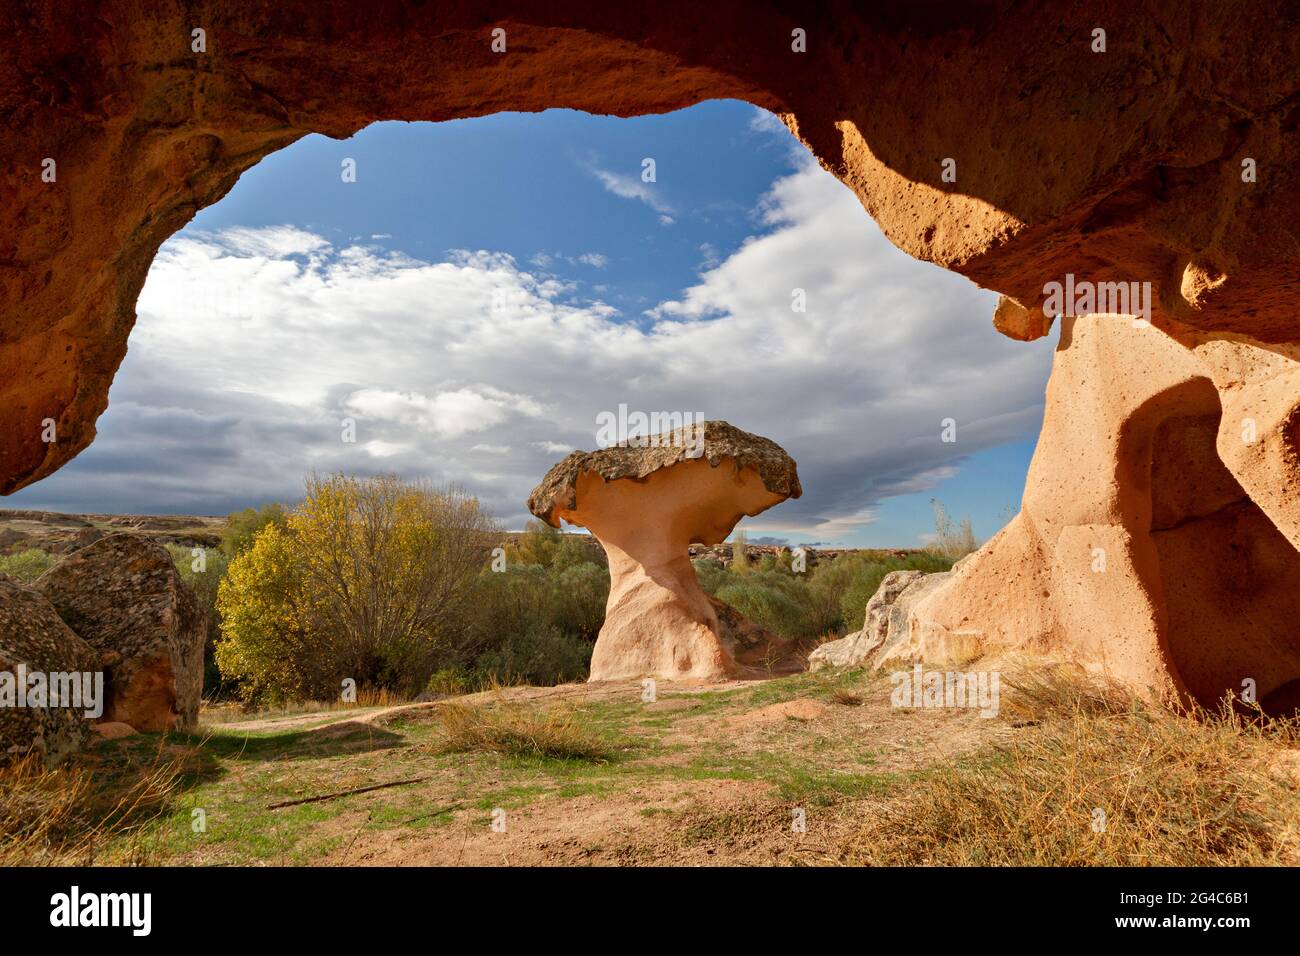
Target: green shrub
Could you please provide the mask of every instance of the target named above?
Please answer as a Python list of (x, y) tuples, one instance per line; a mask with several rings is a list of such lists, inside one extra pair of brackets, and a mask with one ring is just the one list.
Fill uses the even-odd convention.
[(741, 579), (728, 581), (714, 594), (718, 599), (735, 608), (752, 621), (776, 633), (790, 637), (810, 637), (805, 609), (801, 604), (800, 584), (792, 579), (788, 582), (777, 580), (777, 574), (748, 571), (736, 576)]
[(583, 639), (564, 632), (554, 625), (536, 624), (525, 630), (512, 632), (494, 646), (479, 655), (474, 668), (485, 678), (509, 684), (553, 685), (584, 680), (588, 672), (593, 644)]
[(914, 569), (930, 572), (948, 570), (952, 560), (932, 553), (918, 552), (903, 558), (881, 558), (863, 553), (847, 554), (820, 563), (809, 572), (796, 574), (780, 556), (767, 555), (743, 572), (725, 568), (715, 559), (698, 559), (693, 563), (702, 588), (756, 623), (786, 637), (804, 639), (861, 628), (866, 604), (886, 575), (894, 570)]
[(0, 556), (0, 572), (9, 576), (20, 582), (30, 583), (59, 561), (58, 557), (36, 548), (32, 548), (12, 555)]
[(728, 571), (720, 561), (712, 558), (696, 559), (692, 562), (702, 589), (707, 593), (716, 595), (716, 592), (728, 581)]
[(283, 528), (287, 520), (286, 508), (278, 503), (271, 503), (258, 508), (249, 508), (230, 514), (221, 536), (221, 550), (228, 558), (233, 558), (252, 544), (258, 533), (266, 526), (272, 524)]
[(470, 692), (477, 688), (479, 683), (476, 675), (467, 669), (457, 665), (451, 665), (440, 669), (431, 676), (425, 689), (426, 693), (430, 694), (448, 696), (459, 696)]
[(204, 696), (210, 699), (224, 698), (236, 690), (235, 682), (223, 679), (216, 660), (215, 648), (221, 634), (221, 617), (217, 602), (220, 585), (227, 573), (229, 559), (223, 551), (215, 549), (204, 549), (202, 570), (196, 570), (197, 559), (192, 549), (170, 543), (166, 547), (181, 577), (194, 591), (202, 606), (207, 609), (207, 632), (204, 651)]

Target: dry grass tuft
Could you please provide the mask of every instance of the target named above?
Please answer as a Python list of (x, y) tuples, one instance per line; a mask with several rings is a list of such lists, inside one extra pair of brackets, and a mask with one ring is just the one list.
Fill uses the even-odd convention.
[(325, 715), (359, 709), (391, 707), (411, 703), (412, 697), (382, 688), (364, 686), (357, 689), (355, 702), (299, 700), (269, 705), (247, 705), (228, 702), (217, 704), (204, 704), (202, 711), (203, 723), (233, 723), (257, 720), (266, 720), (319, 713)]
[(436, 709), (436, 718), (441, 727), (440, 749), (446, 752), (492, 752), (518, 757), (535, 757), (603, 763), (612, 759), (613, 751), (600, 734), (583, 723), (578, 713), (571, 708), (532, 709), (525, 706), (476, 706), (447, 702)]
[(1244, 718), (1227, 705), (1219, 713), (1177, 713), (1135, 701), (1121, 692), (1064, 668), (1032, 676), (1019, 675), (1013, 682), (1014, 722), (1033, 723), (1016, 742), (991, 748), (979, 758), (936, 770), (910, 790), (870, 812), (868, 822), (846, 848), (845, 859), (855, 864), (1196, 866), (1293, 864), (1300, 858), (1300, 788), (1281, 768), (1279, 759), (1300, 744), (1300, 721)]
[(96, 845), (131, 835), (162, 812), (179, 785), (182, 771), (177, 761), (164, 760), (160, 753), (153, 763), (123, 777), (105, 777), (86, 765), (76, 763), (50, 770), (34, 755), (0, 766), (0, 866), (77, 865), (93, 864)]
[(1088, 674), (1075, 664), (1037, 664), (1016, 666), (1002, 673), (1001, 682), (1004, 688), (999, 704), (999, 716), (1014, 726), (1034, 725), (1053, 718), (1069, 718), (1080, 714), (1092, 717), (1115, 716), (1133, 713), (1141, 709), (1141, 705), (1127, 688), (1106, 678)]
[(846, 706), (860, 706), (864, 704), (864, 699), (860, 694), (845, 688), (835, 688), (831, 694), (831, 698), (835, 703)]

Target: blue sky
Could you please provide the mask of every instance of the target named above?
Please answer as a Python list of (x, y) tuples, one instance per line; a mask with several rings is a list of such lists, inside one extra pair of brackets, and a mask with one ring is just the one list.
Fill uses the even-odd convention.
[[(294, 500), (308, 470), (386, 471), (466, 486), (510, 527), (522, 526), (526, 494), (548, 466), (572, 448), (594, 448), (595, 415), (625, 402), (634, 410), (699, 412), (771, 437), (798, 460), (806, 495), (743, 524), (752, 536), (859, 546), (915, 546), (932, 528), (932, 496), (987, 538), (1016, 510), (1039, 424), (1052, 343), (1014, 343), (996, 334), (990, 320), (996, 295), (892, 248), (849, 191), (823, 171), (775, 119), (745, 103), (711, 102), (664, 116), (618, 119), (557, 110), (430, 124), (377, 123), (344, 142), (313, 135), (267, 158), (160, 250), (140, 300), (138, 323), (93, 446), (55, 475), (9, 498), (8, 506), (102, 512), (221, 513), (270, 500)], [(958, 421), (956, 443), (938, 439), (946, 417)], [(343, 182), (343, 160), (356, 160), (356, 182)], [(356, 442), (341, 439), (342, 420), (356, 422)], [(806, 313), (791, 308), (795, 288), (804, 290)], [(644, 159), (654, 159), (655, 182), (642, 180)]]

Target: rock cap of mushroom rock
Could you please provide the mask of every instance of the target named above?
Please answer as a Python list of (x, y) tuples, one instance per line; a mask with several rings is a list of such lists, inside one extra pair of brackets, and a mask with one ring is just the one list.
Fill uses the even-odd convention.
[(657, 435), (632, 438), (626, 442), (592, 452), (575, 451), (551, 468), (528, 498), (530, 512), (553, 526), (560, 527), (554, 511), (576, 509), (578, 477), (587, 472), (598, 474), (606, 481), (628, 478), (640, 480), (657, 471), (687, 460), (705, 459), (714, 468), (729, 459), (737, 470), (754, 468), (768, 491), (789, 498), (799, 498), (802, 494), (795, 461), (774, 441), (742, 430), (724, 421), (711, 420)]

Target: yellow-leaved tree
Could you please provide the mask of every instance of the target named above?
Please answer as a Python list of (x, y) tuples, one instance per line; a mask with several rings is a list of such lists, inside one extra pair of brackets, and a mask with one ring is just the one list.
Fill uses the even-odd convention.
[(284, 525), (268, 524), (232, 562), (218, 597), (224, 627), (216, 656), (223, 675), (240, 680), (244, 696), (256, 699), (337, 698), (344, 680), (408, 693), (420, 690), (451, 649), (475, 576), (500, 535), (495, 524), (476, 499), (457, 489), (403, 481), (392, 475), (369, 478), (336, 475), (307, 478), (305, 499), (287, 515)]

